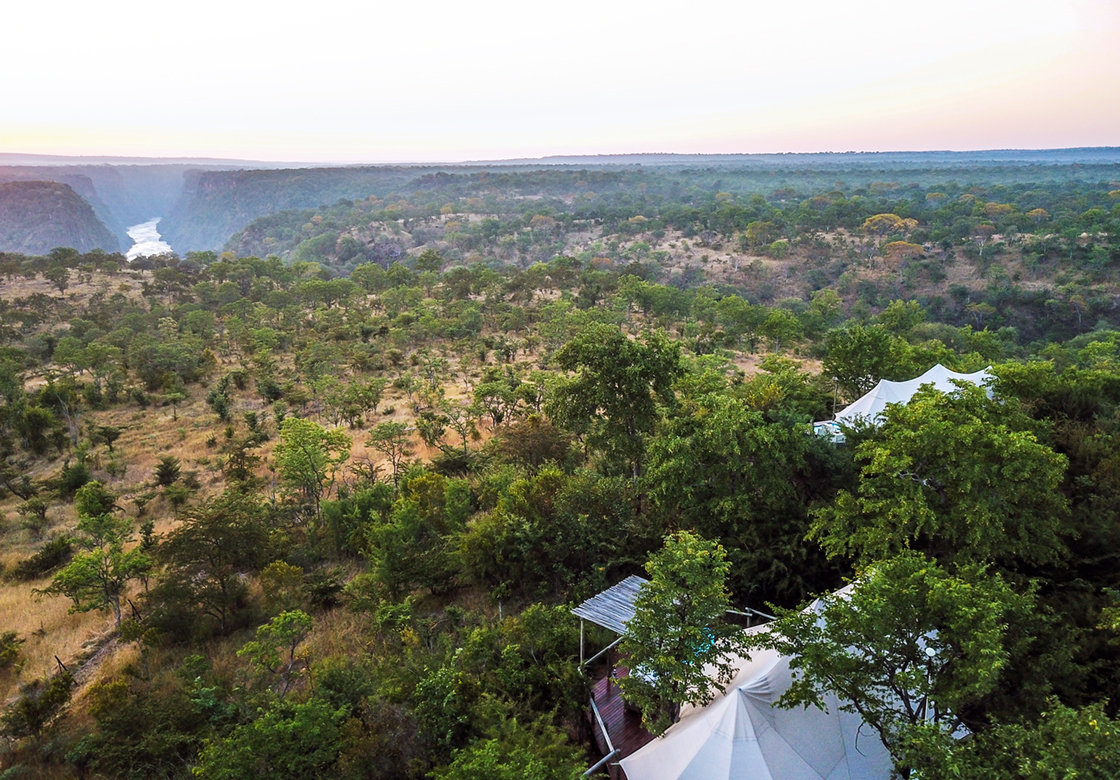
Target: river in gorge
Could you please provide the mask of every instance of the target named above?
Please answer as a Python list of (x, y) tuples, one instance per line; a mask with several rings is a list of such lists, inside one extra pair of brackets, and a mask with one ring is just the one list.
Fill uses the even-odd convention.
[(126, 258), (130, 261), (141, 256), (146, 256), (168, 254), (172, 252), (170, 245), (163, 241), (158, 230), (158, 224), (161, 218), (155, 217), (146, 222), (128, 227), (126, 231), (128, 235), (134, 242), (132, 247), (126, 252)]

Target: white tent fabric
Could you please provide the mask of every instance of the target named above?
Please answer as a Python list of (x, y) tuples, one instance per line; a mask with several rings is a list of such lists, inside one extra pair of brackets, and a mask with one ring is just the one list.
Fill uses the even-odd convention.
[(958, 389), (951, 380), (965, 381), (982, 387), (993, 378), (987, 369), (968, 374), (953, 372), (938, 363), (919, 377), (901, 382), (882, 380), (869, 392), (835, 415), (835, 422), (851, 425), (861, 420), (870, 423), (877, 423), (888, 403), (907, 403), (923, 384), (931, 384), (938, 390), (945, 393), (950, 393)]
[(839, 711), (840, 701), (833, 695), (824, 696), (827, 712), (816, 707), (783, 709), (772, 706), (792, 682), (789, 660), (773, 651), (755, 651), (749, 660), (741, 658), (734, 664), (739, 670), (726, 692), (706, 707), (684, 707), (679, 721), (658, 738), (620, 762), (629, 780), (890, 780), (893, 763), (875, 732), (862, 724), (858, 715)]

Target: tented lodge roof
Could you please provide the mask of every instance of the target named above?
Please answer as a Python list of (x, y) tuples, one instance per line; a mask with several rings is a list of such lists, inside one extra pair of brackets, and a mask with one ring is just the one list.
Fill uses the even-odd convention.
[[(832, 693), (822, 694), (824, 709), (814, 706), (786, 709), (773, 706), (795, 679), (789, 658), (769, 648), (730, 660), (736, 672), (728, 687), (707, 706), (684, 705), (679, 721), (662, 735), (620, 762), (629, 780), (890, 780), (893, 775), (893, 762), (877, 734), (854, 713), (843, 711), (841, 701)], [(773, 624), (745, 629), (750, 633), (770, 631)], [(806, 610), (819, 611), (823, 605), (818, 599)], [(836, 596), (845, 597), (853, 585), (836, 592)]]
[(877, 423), (889, 403), (907, 403), (923, 384), (931, 384), (938, 390), (944, 393), (951, 393), (958, 389), (952, 380), (964, 381), (979, 386), (983, 386), (994, 378), (987, 369), (971, 373), (960, 373), (951, 371), (939, 363), (918, 377), (905, 381), (882, 380), (869, 392), (835, 415), (836, 423), (852, 425), (858, 422)]

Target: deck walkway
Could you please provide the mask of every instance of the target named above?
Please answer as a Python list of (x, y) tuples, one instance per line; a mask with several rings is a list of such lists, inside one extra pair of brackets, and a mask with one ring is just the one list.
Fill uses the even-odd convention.
[[(632, 754), (655, 738), (641, 727), (641, 715), (626, 708), (617, 682), (609, 675), (594, 682), (592, 695), (615, 748), (621, 751), (608, 765), (610, 780), (625, 780), (625, 775), (621, 768), (615, 765), (618, 761)], [(587, 714), (600, 751), (604, 756), (607, 752), (606, 743), (592, 713), (589, 709)], [(627, 669), (618, 666), (615, 673), (619, 676), (625, 676)]]

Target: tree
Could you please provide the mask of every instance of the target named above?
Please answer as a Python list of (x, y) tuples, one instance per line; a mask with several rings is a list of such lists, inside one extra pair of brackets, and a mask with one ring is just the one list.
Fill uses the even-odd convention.
[(775, 650), (790, 659), (793, 683), (777, 703), (786, 708), (813, 705), (824, 708), (822, 697), (827, 691), (839, 697), (841, 710), (858, 714), (879, 736), (903, 779), (941, 761), (962, 725), (961, 714), (995, 688), (1009, 656), (1004, 637), (1009, 613), (1029, 611), (1029, 600), (1015, 595), (1000, 578), (987, 574), (982, 566), (966, 566), (953, 576), (922, 554), (908, 551), (866, 569), (852, 587), (823, 597), (802, 611), (778, 609), (778, 620), (766, 631), (749, 635), (750, 648)]
[(455, 752), (449, 766), (434, 773), (436, 780), (564, 780), (577, 780), (583, 772), (583, 758), (578, 750), (572, 747), (561, 730), (542, 720), (531, 728), (522, 725), (515, 719), (503, 719), (495, 729), (495, 736), (478, 740)]
[(14, 665), (20, 654), (20, 646), (26, 641), (19, 637), (15, 631), (4, 631), (0, 633), (0, 671), (5, 670)]
[(110, 453), (113, 453), (113, 446), (123, 433), (124, 429), (120, 427), (96, 425), (93, 430), (91, 438), (95, 438), (98, 441), (105, 443)]
[(76, 510), (80, 518), (88, 518), (106, 515), (118, 509), (116, 502), (116, 496), (101, 483), (97, 481), (87, 483), (77, 490), (74, 502)]
[(448, 401), (439, 402), (438, 408), (422, 411), (416, 422), (417, 432), (428, 446), (437, 447), (446, 454), (452, 454), (455, 449), (445, 441), (449, 427), (459, 438), (459, 445), (462, 449), (461, 457), (465, 460), (469, 455), (469, 443), (480, 439), (472, 408)]
[(659, 734), (678, 719), (681, 704), (705, 705), (731, 680), (734, 670), (728, 659), (742, 647), (743, 633), (739, 627), (722, 622), (730, 601), (725, 582), (730, 566), (722, 546), (686, 531), (681, 531), (666, 538), (664, 546), (645, 566), (651, 581), (641, 589), (635, 603), (635, 615), (627, 624), (620, 652), (629, 658), (631, 674), (619, 681), (624, 697), (643, 710), (643, 722), (653, 732)]
[(366, 530), (366, 553), (371, 562), (371, 569), (395, 597), (411, 590), (418, 585), (425, 586), (438, 593), (446, 590), (456, 574), (454, 544), (465, 525), (470, 512), (470, 492), (464, 480), (449, 479), (437, 474), (412, 471), (402, 486), (401, 495), (384, 521), (371, 523)]
[(920, 257), (925, 253), (922, 245), (903, 241), (893, 241), (886, 244), (882, 249), (885, 257), (890, 261), (896, 264), (898, 268), (898, 281), (900, 285), (904, 282), (904, 269), (910, 260)]
[(984, 247), (997, 231), (996, 226), (989, 223), (983, 223), (976, 226), (973, 231), (973, 240), (979, 248), (979, 255), (982, 259)]
[(70, 277), (70, 272), (67, 267), (59, 265), (53, 265), (42, 273), (45, 280), (49, 281), (59, 290), (60, 296), (64, 294), (69, 285)]
[(798, 339), (802, 331), (801, 324), (791, 311), (783, 309), (774, 309), (769, 312), (759, 328), (759, 333), (771, 340), (771, 347), (773, 351), (779, 351), (784, 343)]
[(298, 654), (298, 649), (313, 627), (312, 619), (302, 610), (283, 611), (267, 623), (257, 629), (256, 640), (249, 642), (238, 651), (238, 657), (246, 657), (256, 666), (274, 676), (277, 696), (283, 699), (295, 678), (306, 666), (306, 660)]
[(181, 464), (179, 459), (170, 455), (164, 455), (159, 458), (156, 466), (154, 474), (155, 483), (157, 487), (166, 487), (170, 486), (179, 480), (181, 473)]
[(425, 250), (415, 258), (415, 269), (417, 273), (429, 272), (438, 273), (441, 269), (444, 263), (444, 258), (436, 251), (430, 248)]
[(842, 397), (850, 401), (855, 399), (872, 389), (881, 378), (893, 378), (909, 368), (908, 345), (892, 334), (882, 324), (866, 325), (856, 324), (830, 331), (826, 339), (826, 355), (823, 362), (823, 372), (835, 381)]
[(983, 388), (965, 384), (949, 395), (928, 387), (921, 389), (908, 404), (889, 405), (878, 434), (856, 446), (856, 456), (864, 463), (856, 492), (841, 491), (833, 503), (817, 511), (811, 533), (831, 555), (849, 554), (866, 563), (911, 546), (933, 552), (939, 560), (1027, 562), (1041, 563), (1055, 560), (1063, 547), (1057, 534), (1068, 511), (1067, 500), (1059, 490), (1068, 460), (1044, 445), (1027, 429), (1030, 423), (1013, 403), (989, 398)]
[(179, 524), (158, 547), (157, 556), (166, 567), (163, 579), (150, 593), (150, 600), (167, 608), (182, 607), (187, 614), (187, 622), (174, 612), (176, 623), (189, 622), (199, 613), (214, 620), (223, 635), (232, 628), (232, 618), (248, 601), (248, 589), (243, 577), (244, 571), (256, 569), (265, 558), (268, 540), (263, 510), (255, 495), (231, 490), (188, 509), (181, 515)]
[(404, 460), (412, 455), (412, 443), (411, 436), (408, 426), (403, 423), (395, 422), (386, 422), (377, 425), (372, 431), (366, 445), (383, 454), (389, 459), (393, 472), (393, 482), (395, 488), (399, 483), (401, 467)]
[(47, 513), (49, 509), (48, 501), (39, 496), (33, 496), (17, 507), (16, 511), (23, 519), (23, 524), (32, 534), (37, 539), (41, 537), (47, 526)]
[(250, 722), (237, 726), (227, 737), (212, 740), (202, 752), (193, 773), (204, 780), (243, 780), (250, 777), (262, 780), (315, 780), (332, 775), (343, 741), (343, 728), (347, 715), (346, 708), (335, 709), (322, 699), (312, 699), (304, 703), (275, 702)]
[(551, 461), (562, 466), (570, 462), (572, 451), (572, 437), (554, 426), (545, 418), (539, 414), (531, 414), (524, 419), (506, 428), (497, 439), (497, 451), (503, 459), (526, 469), (531, 473), (537, 472), (542, 466)]
[(280, 427), (280, 440), (273, 452), (281, 482), (290, 496), (301, 497), (312, 505), (314, 518), (317, 523), (321, 518), (321, 501), (330, 496), (338, 471), (350, 455), (351, 439), (341, 431), (325, 429), (314, 422), (292, 417), (284, 420)]
[(755, 221), (748, 224), (744, 234), (747, 242), (750, 247), (759, 247), (771, 243), (774, 238), (778, 233), (778, 229), (775, 223), (767, 221)]
[(118, 631), (121, 624), (121, 601), (128, 583), (147, 574), (152, 569), (152, 559), (139, 547), (130, 547), (134, 540), (132, 520), (114, 515), (109, 510), (98, 514), (82, 514), (83, 508), (87, 511), (95, 505), (105, 506), (99, 483), (92, 482), (79, 490), (77, 501), (80, 515), (74, 540), (80, 550), (66, 566), (56, 574), (48, 587), (39, 592), (46, 595), (64, 595), (72, 600), (71, 613), (111, 609)]
[(645, 479), (651, 503), (663, 512), (673, 528), (683, 528), (721, 542), (728, 551), (734, 588), (741, 595), (793, 603), (823, 586), (821, 576), (831, 576), (830, 568), (818, 551), (806, 546), (803, 539), (809, 527), (809, 505), (828, 496), (831, 483), (815, 466), (813, 451), (817, 446), (804, 427), (792, 425), (787, 418), (768, 422), (760, 412), (750, 411), (739, 398), (714, 393), (684, 404), (687, 413), (678, 415), (661, 427), (649, 445), (649, 464)]
[(863, 232), (875, 239), (875, 243), (869, 246), (867, 254), (868, 266), (870, 268), (872, 258), (881, 245), (883, 240), (887, 235), (900, 231), (904, 226), (904, 220), (897, 215), (888, 213), (874, 215), (866, 219), (862, 225)]
[(652, 432), (659, 416), (659, 404), (672, 405), (675, 401), (672, 390), (675, 379), (683, 373), (679, 345), (670, 341), (662, 332), (654, 333), (643, 342), (630, 339), (617, 328), (602, 324), (593, 324), (561, 348), (556, 355), (556, 363), (563, 370), (576, 372), (574, 376), (558, 383), (547, 406), (549, 417), (575, 432), (587, 434), (589, 444), (628, 463), (634, 480), (640, 476), (646, 437)]
[(964, 777), (991, 780), (1111, 780), (1120, 776), (1120, 722), (1108, 716), (1101, 702), (1079, 710), (1065, 706), (1056, 700), (1050, 700), (1049, 708), (1037, 723), (999, 724), (964, 744), (955, 758)]

